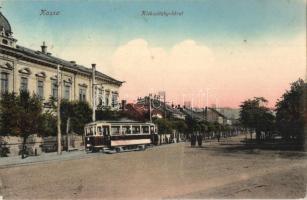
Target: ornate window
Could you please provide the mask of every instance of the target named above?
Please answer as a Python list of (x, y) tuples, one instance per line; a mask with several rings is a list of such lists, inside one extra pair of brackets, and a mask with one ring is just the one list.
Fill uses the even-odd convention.
[(79, 86), (79, 100), (82, 101), (86, 101), (86, 90), (87, 88), (83, 86)]
[(98, 94), (96, 94), (96, 102), (97, 106), (102, 106), (103, 104), (103, 89), (101, 88), (96, 89), (98, 90)]
[(1, 84), (0, 82), (1, 86), (1, 93), (8, 92), (9, 82), (9, 74), (4, 72), (3, 71), (0, 75), (1, 75), (0, 80), (1, 78)]
[(58, 98), (58, 89), (57, 80), (56, 79), (52, 79), (51, 82), (51, 96), (54, 98)]
[(28, 91), (28, 78), (26, 77), (21, 77), (20, 82), (20, 91)]
[(116, 107), (118, 104), (118, 94), (116, 92), (112, 92), (112, 107)]
[(109, 101), (110, 91), (105, 91), (105, 106), (109, 106)]
[(70, 100), (70, 96), (71, 84), (69, 83), (64, 83), (64, 93), (63, 98), (67, 100)]
[(37, 80), (37, 94), (40, 99), (43, 99), (44, 97), (44, 81), (42, 80)]

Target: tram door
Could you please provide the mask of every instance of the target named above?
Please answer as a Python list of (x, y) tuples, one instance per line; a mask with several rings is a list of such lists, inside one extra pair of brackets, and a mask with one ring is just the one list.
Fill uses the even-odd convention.
[(111, 141), (110, 140), (110, 126), (104, 125), (106, 126), (102, 126), (102, 131), (104, 138), (103, 136), (104, 139), (104, 143), (103, 141), (104, 145), (110, 145)]

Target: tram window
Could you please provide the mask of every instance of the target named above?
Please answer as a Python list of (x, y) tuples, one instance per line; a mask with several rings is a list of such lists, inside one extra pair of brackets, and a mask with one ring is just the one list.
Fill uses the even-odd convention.
[(120, 127), (118, 126), (113, 126), (112, 125), (111, 130), (112, 135), (119, 135), (120, 133)]
[(147, 126), (142, 126), (142, 132), (145, 133), (149, 133), (149, 127)]
[(132, 133), (135, 134), (139, 134), (140, 132), (140, 126), (132, 126)]
[(131, 130), (130, 126), (122, 126), (122, 134), (131, 134)]
[(99, 126), (97, 128), (97, 133), (98, 135), (102, 135), (102, 128), (103, 127)]
[(154, 133), (155, 131), (154, 130), (154, 126), (150, 126), (150, 130), (152, 130), (149, 132)]

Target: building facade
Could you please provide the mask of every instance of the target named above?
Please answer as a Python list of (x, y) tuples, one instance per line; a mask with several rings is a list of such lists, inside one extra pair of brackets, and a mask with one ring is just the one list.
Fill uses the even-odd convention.
[[(95, 71), (95, 85), (93, 90), (92, 84), (93, 82), (93, 70), (78, 64), (74, 61), (67, 61), (56, 57), (47, 51), (47, 47), (44, 42), (40, 51), (33, 50), (28, 48), (17, 45), (17, 41), (13, 36), (11, 26), (8, 20), (7, 20), (0, 11), (0, 87), (1, 93), (6, 92), (13, 92), (17, 93), (22, 90), (26, 90), (39, 96), (44, 101), (44, 105), (48, 106), (48, 102), (51, 96), (57, 98), (58, 89), (60, 89), (61, 98), (72, 101), (74, 100), (87, 101), (91, 106), (93, 101), (93, 92), (95, 92), (96, 100), (96, 105), (102, 105), (99, 107), (103, 108), (118, 109), (119, 107), (118, 99), (119, 93), (119, 89), (123, 82), (117, 80), (98, 71)], [(60, 73), (61, 87), (58, 87), (57, 80), (57, 66), (60, 65)]]

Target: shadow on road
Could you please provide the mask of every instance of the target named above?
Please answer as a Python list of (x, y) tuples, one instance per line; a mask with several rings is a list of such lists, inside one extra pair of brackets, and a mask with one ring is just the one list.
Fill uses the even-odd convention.
[(230, 154), (234, 155), (237, 154), (262, 154), (266, 152), (275, 153), (273, 154), (278, 155), (282, 158), (307, 158), (307, 155), (302, 146), (302, 145), (293, 144), (287, 143), (282, 143), (280, 142), (276, 143), (268, 142), (264, 142), (260, 144), (254, 143), (256, 142), (250, 141), (246, 142), (245, 140), (240, 140), (242, 141), (231, 141), (223, 142), (212, 144), (205, 143), (202, 147), (194, 148), (201, 151), (208, 151), (215, 154), (221, 154), (219, 155)]

